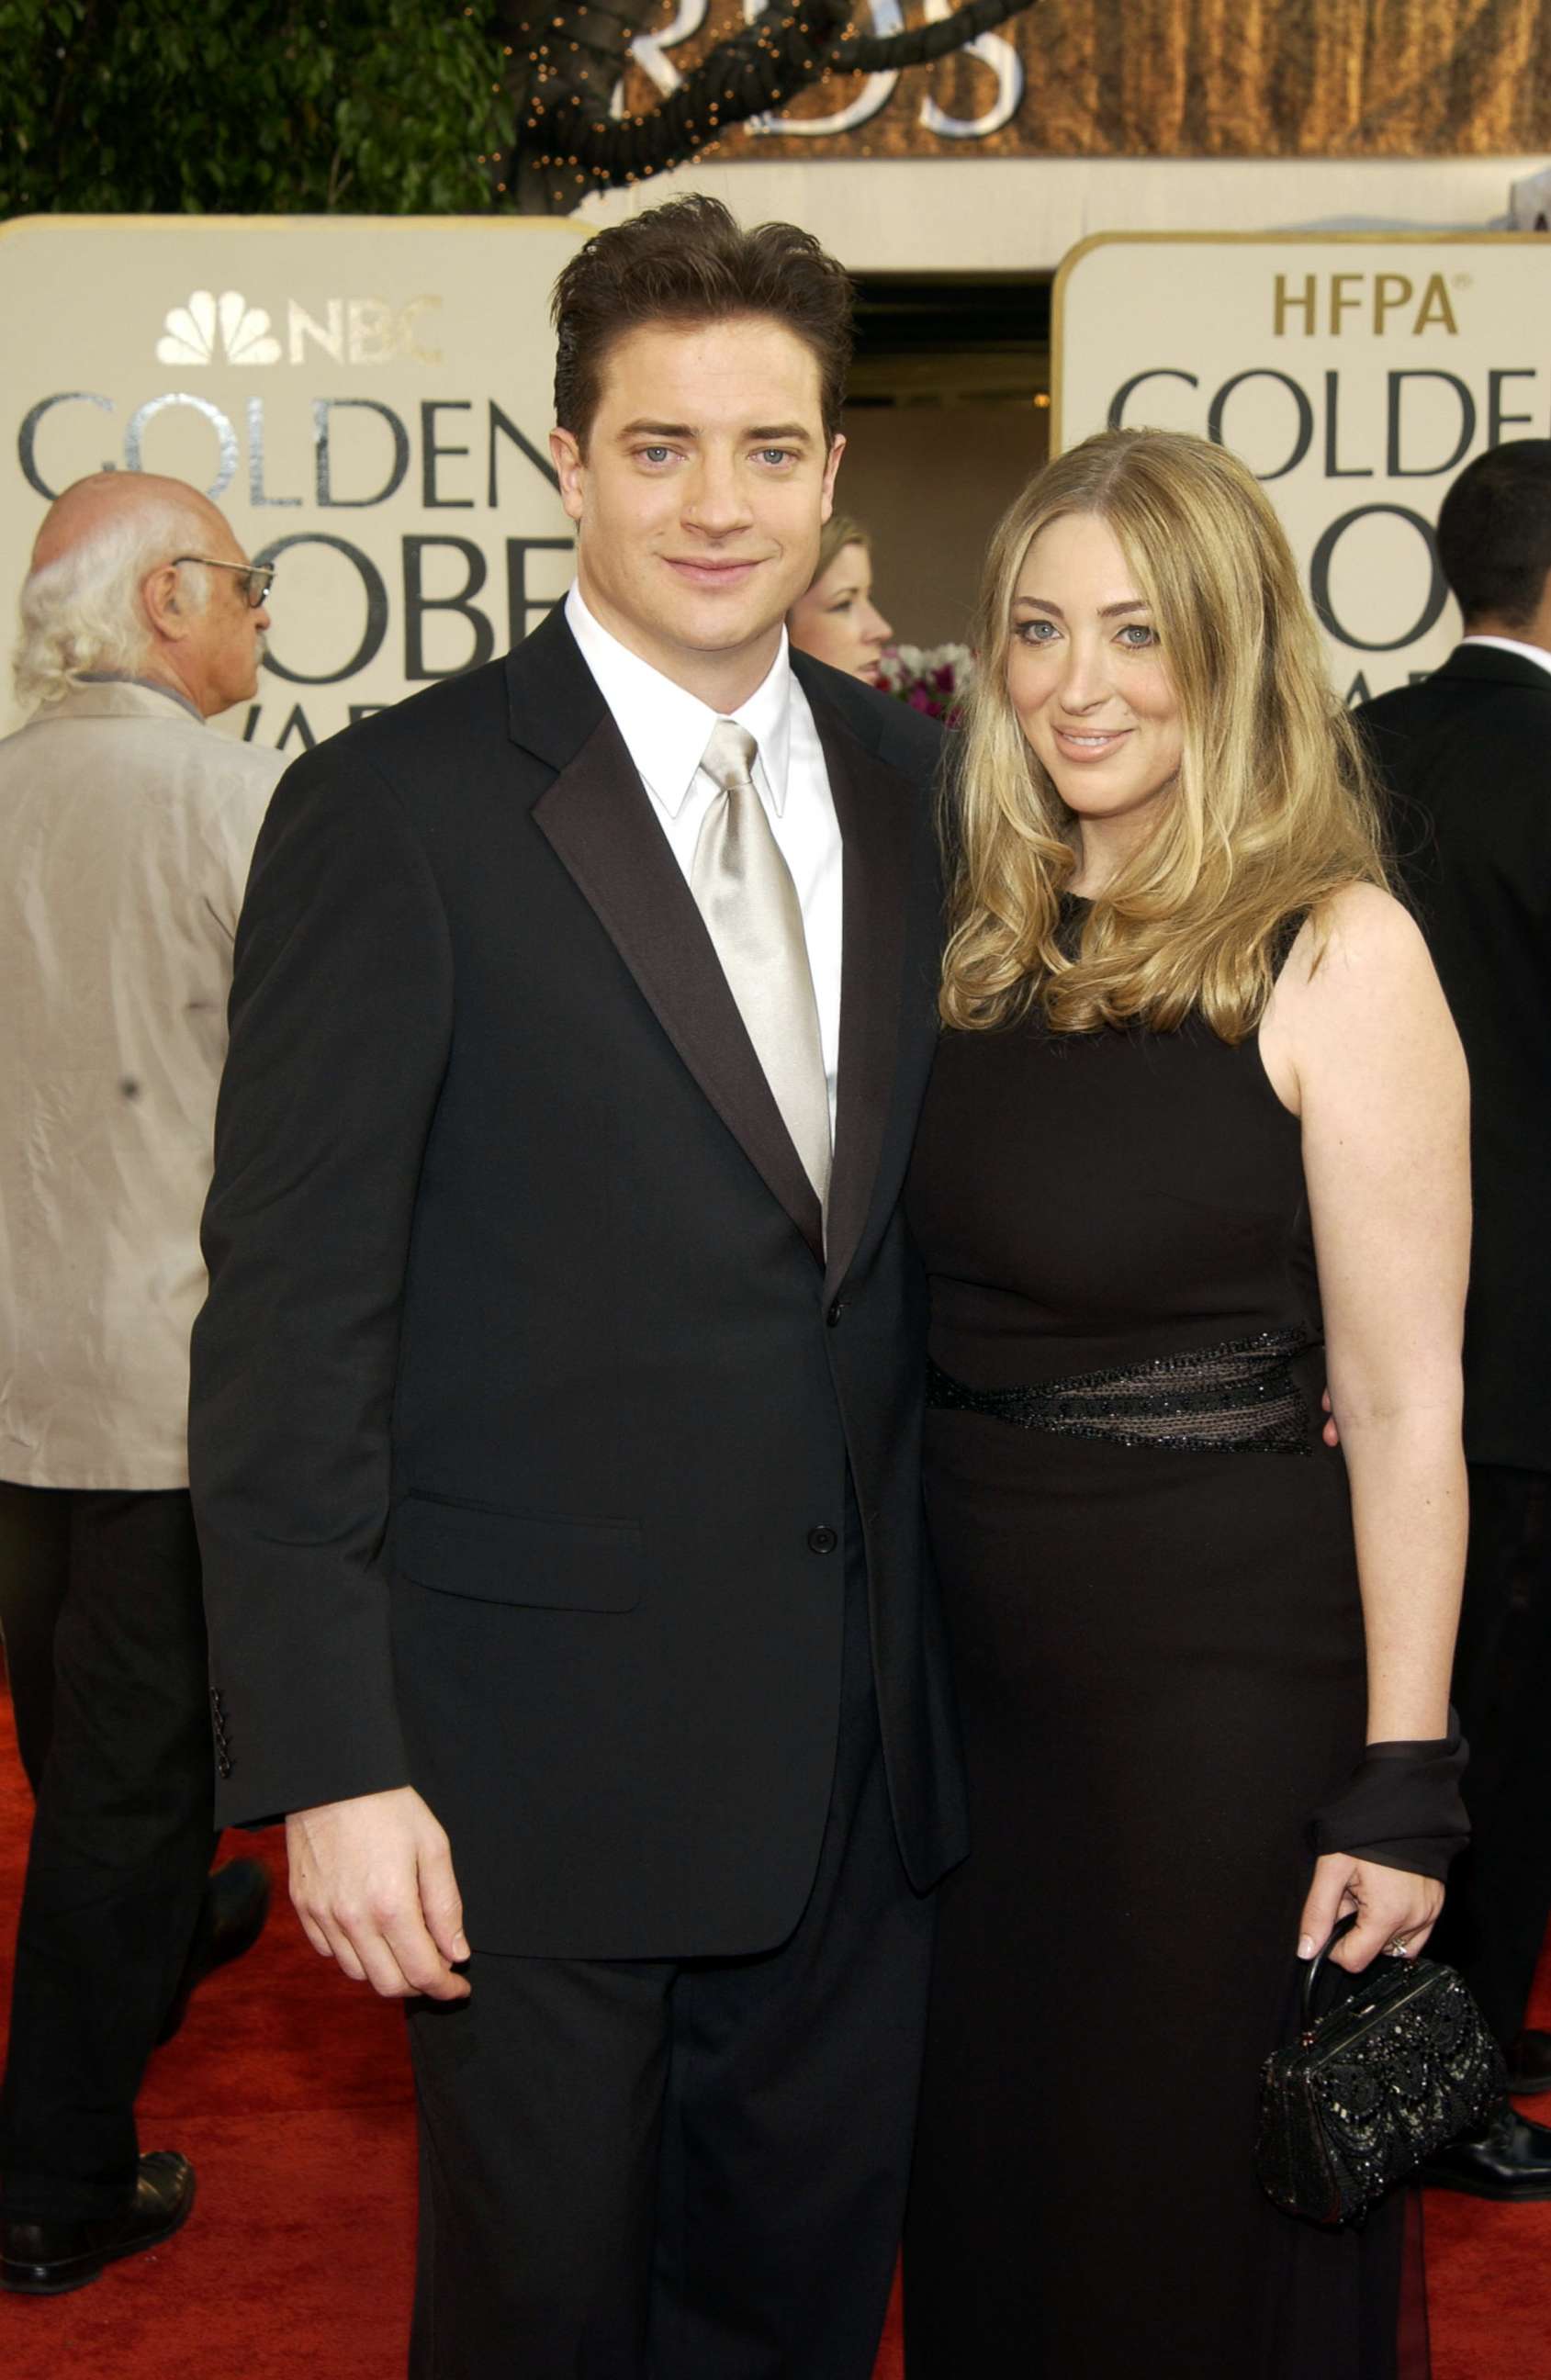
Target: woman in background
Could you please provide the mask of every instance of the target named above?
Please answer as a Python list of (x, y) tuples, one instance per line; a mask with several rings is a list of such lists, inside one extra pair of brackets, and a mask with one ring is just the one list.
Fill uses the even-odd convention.
[(823, 529), (816, 574), (806, 591), (794, 602), (786, 622), (793, 646), (838, 669), (874, 684), (878, 683), (878, 660), (894, 632), (873, 603), (870, 540), (866, 531), (850, 516), (833, 514)]
[[(926, 1485), (965, 1729), (973, 1852), (944, 1888), (905, 2270), (910, 2380), (1013, 2372), (1042, 2380), (1389, 2380), (1397, 2369), (1404, 2193), (1355, 2230), (1325, 2233), (1278, 2212), (1257, 2190), (1252, 2162), (1261, 2061), (1289, 2033), (1298, 1961), (1355, 1909), (1334, 1961), (1350, 1970), (1425, 1943), (1462, 1826), (1448, 1682), (1464, 1547), (1459, 1359), (1468, 1233), (1465, 1073), (1421, 935), (1387, 890), (1365, 775), (1275, 513), (1248, 471), (1220, 449), (1181, 434), (1120, 431), (1093, 439), (1051, 465), (1012, 505), (989, 552), (957, 809), (940, 1043), (906, 1195), (933, 1296)], [(1343, 1451), (1321, 1444), (1319, 1398), (1327, 1375)]]

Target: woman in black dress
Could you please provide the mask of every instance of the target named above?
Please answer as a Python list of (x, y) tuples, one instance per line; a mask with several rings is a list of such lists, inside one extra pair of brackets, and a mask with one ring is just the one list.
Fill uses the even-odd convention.
[[(1260, 2196), (1251, 2164), (1260, 2066), (1288, 2030), (1299, 1961), (1351, 1909), (1361, 1920), (1333, 1955), (1347, 1970), (1425, 1943), (1460, 1823), (1447, 1687), (1463, 1551), (1459, 1353), (1468, 1232), (1464, 1066), (1420, 935), (1387, 892), (1358, 747), (1333, 697), (1286, 540), (1254, 480), (1220, 448), (1172, 433), (1109, 432), (1054, 463), (1013, 505), (990, 552), (960, 788), (940, 1045), (906, 1197), (933, 1291), (927, 1485), (965, 1730), (974, 1849), (944, 1892), (905, 2270), (908, 2380), (1389, 2380), (1398, 2366), (1404, 2199), (1342, 2233), (1297, 2223)], [(1319, 1397), (1327, 1377), (1342, 1447), (1322, 1443)]]

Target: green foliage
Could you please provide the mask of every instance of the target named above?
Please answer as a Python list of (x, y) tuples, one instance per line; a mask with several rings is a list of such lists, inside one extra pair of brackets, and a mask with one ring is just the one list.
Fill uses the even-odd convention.
[(482, 212), (496, 205), (513, 139), (513, 105), (500, 80), (506, 62), (484, 0), (477, 8), (418, 0), (0, 0), (0, 51), (6, 88), (0, 108), (0, 216), (30, 212)]

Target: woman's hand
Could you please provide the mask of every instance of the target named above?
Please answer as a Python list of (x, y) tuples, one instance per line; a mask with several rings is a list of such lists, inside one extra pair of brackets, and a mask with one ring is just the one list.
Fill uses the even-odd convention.
[(1330, 1961), (1356, 1973), (1363, 1971), (1375, 1956), (1387, 1949), (1413, 1957), (1424, 1946), (1440, 1912), (1444, 1897), (1444, 1887), (1433, 1878), (1389, 1867), (1346, 1853), (1328, 1853), (1318, 1859), (1301, 1920), (1300, 1958), (1312, 1959), (1344, 1913), (1359, 1911), (1359, 1922), (1330, 1952)]

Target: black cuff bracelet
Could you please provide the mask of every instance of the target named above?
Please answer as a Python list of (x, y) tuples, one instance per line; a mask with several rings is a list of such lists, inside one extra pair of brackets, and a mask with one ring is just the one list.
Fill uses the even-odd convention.
[(1309, 1825), (1316, 1854), (1341, 1852), (1444, 1882), (1451, 1861), (1469, 1840), (1470, 1825), (1459, 1785), (1469, 1755), (1452, 1706), (1448, 1738), (1372, 1743), (1347, 1783), (1315, 1811)]

